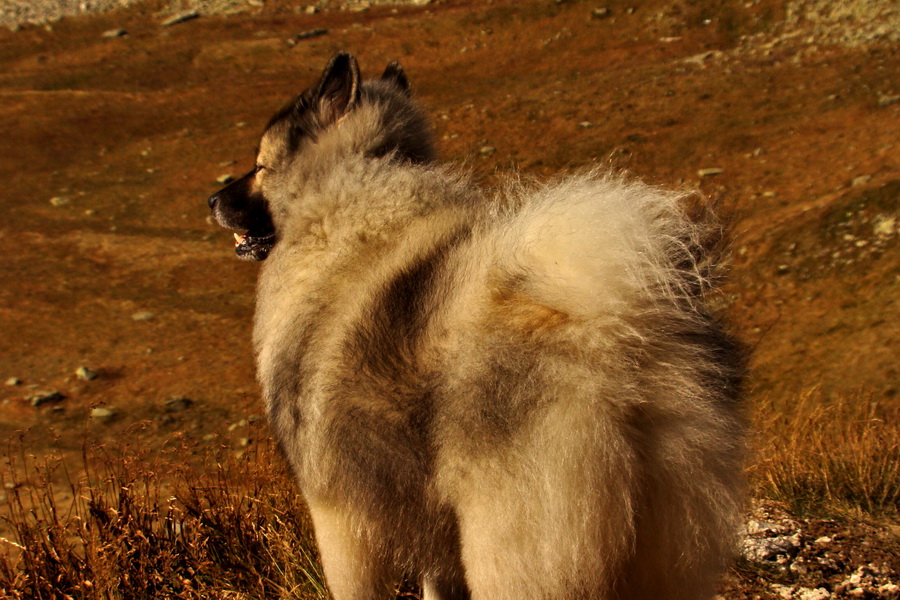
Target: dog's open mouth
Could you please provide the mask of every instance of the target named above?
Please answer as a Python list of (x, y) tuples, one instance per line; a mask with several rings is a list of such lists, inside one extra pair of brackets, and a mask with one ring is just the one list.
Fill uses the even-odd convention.
[(276, 236), (274, 232), (258, 233), (249, 231), (245, 234), (234, 233), (235, 243), (235, 253), (241, 260), (260, 261), (265, 259), (276, 243)]

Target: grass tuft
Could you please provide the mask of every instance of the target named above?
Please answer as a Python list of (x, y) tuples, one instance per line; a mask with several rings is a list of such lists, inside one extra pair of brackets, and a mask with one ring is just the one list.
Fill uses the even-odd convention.
[(862, 395), (828, 402), (813, 391), (799, 397), (792, 404), (768, 402), (759, 407), (757, 418), (759, 442), (756, 461), (751, 468), (751, 476), (756, 488), (756, 495), (782, 501), (796, 511), (833, 510), (897, 515), (900, 504), (900, 406), (894, 403), (878, 402)]
[(226, 448), (211, 456), (216, 468), (199, 475), (188, 467), (163, 462), (129, 450), (113, 453), (100, 446), (85, 454), (85, 474), (75, 483), (68, 476), (68, 494), (52, 483), (62, 464), (58, 461), (23, 469), (22, 460), (10, 465), (26, 475), (9, 493), (1, 515), (11, 536), (0, 544), (0, 596), (12, 599), (58, 600), (167, 599), (240, 599), (261, 598), (302, 599), (327, 597), (310, 533), (309, 519), (279, 458), (265, 445), (236, 459)]

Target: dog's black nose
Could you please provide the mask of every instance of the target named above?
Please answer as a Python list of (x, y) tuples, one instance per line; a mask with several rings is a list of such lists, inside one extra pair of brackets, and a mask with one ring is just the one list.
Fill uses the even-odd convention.
[(218, 194), (212, 194), (208, 199), (208, 204), (210, 208), (210, 209), (214, 209), (215, 205), (219, 202), (219, 198)]

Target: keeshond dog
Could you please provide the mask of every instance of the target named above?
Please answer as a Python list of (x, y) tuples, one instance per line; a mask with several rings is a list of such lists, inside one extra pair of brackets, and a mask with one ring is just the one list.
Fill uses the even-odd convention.
[(709, 598), (734, 545), (742, 497), (743, 413), (739, 395), (744, 364), (740, 347), (705, 305), (716, 281), (718, 224), (710, 211), (687, 207), (684, 194), (662, 191), (618, 175), (594, 171), (545, 183), (511, 183), (498, 191), (480, 190), (461, 169), (436, 163), (429, 125), (400, 66), (392, 62), (378, 79), (362, 80), (356, 59), (343, 52), (333, 57), (319, 80), (273, 116), (260, 140), (255, 169), (208, 199), (216, 221), (235, 233), (237, 256), (261, 262), (254, 333), (259, 378), (272, 430), (308, 504), (328, 586), (336, 600), (390, 598), (402, 577), (417, 577), (427, 600), (473, 598), (483, 600), (564, 599), (675, 600)]

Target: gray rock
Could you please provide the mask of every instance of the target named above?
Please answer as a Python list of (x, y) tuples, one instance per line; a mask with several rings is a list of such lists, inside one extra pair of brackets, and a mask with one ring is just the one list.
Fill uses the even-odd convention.
[(49, 202), (52, 206), (57, 207), (63, 206), (70, 203), (70, 199), (68, 197), (64, 197), (60, 196), (61, 197), (55, 197), (51, 198)]
[(799, 600), (829, 600), (832, 596), (826, 589), (821, 587), (813, 589), (812, 588), (800, 587), (795, 592), (795, 597)]
[(120, 29), (114, 29), (106, 31), (102, 34), (102, 37), (107, 38), (115, 38), (125, 36), (128, 32), (124, 29), (118, 28)]
[(140, 311), (132, 314), (132, 319), (136, 321), (145, 321), (150, 320), (154, 318), (154, 314), (149, 311)]
[(723, 173), (724, 169), (716, 167), (711, 167), (709, 168), (702, 168), (697, 171), (698, 176), (703, 177), (714, 176)]
[(489, 156), (495, 153), (496, 149), (494, 147), (487, 145), (483, 146), (479, 149), (479, 154), (483, 155), (484, 156)]
[(191, 399), (181, 396), (173, 396), (164, 402), (164, 407), (167, 412), (180, 412), (186, 410), (191, 407), (194, 403)]
[(900, 95), (883, 95), (879, 97), (878, 104), (879, 107), (886, 107), (896, 103), (900, 102)]
[(5, 381), (5, 385), (10, 386), (17, 386), (21, 384), (22, 382), (19, 378), (15, 377), (10, 377)]
[(65, 397), (60, 391), (38, 391), (25, 399), (33, 406), (38, 407), (47, 404), (61, 402)]
[(81, 380), (86, 381), (91, 381), (97, 378), (97, 373), (93, 370), (89, 368), (84, 366), (80, 366), (75, 372), (76, 377)]
[(196, 11), (186, 11), (172, 16), (165, 20), (161, 24), (164, 28), (198, 18), (201, 15)]
[(223, 185), (231, 182), (235, 180), (234, 179), (233, 175), (229, 174), (225, 174), (216, 178), (216, 182)]
[(592, 9), (591, 14), (592, 18), (601, 19), (609, 17), (612, 13), (611, 9), (604, 7), (600, 7)]
[(791, 536), (785, 535), (759, 539), (749, 538), (744, 540), (742, 546), (742, 554), (747, 560), (759, 562), (773, 561), (780, 557), (784, 557), (796, 555), (800, 547), (800, 535), (796, 534)]
[(303, 32), (297, 35), (292, 38), (295, 42), (300, 40), (312, 38), (321, 36), (327, 34), (329, 30), (322, 28), (315, 29)]

